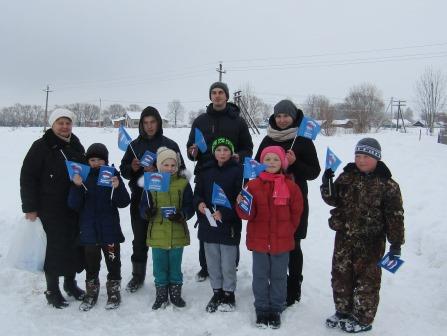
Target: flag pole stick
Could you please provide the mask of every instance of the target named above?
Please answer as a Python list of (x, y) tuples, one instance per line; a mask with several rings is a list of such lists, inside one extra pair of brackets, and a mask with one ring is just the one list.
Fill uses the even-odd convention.
[(114, 188), (115, 189), (112, 185), (112, 188), (110, 200), (112, 200), (114, 192)]
[(328, 189), (329, 196), (332, 196), (332, 188), (333, 184), (333, 180), (332, 176), (329, 180)]
[(297, 135), (295, 135), (294, 139), (291, 145), (290, 150), (293, 148), (295, 141), (297, 137)]
[(138, 159), (138, 158), (131, 144), (129, 142), (129, 147), (130, 147), (136, 159)]
[(85, 191), (89, 191), (88, 190), (84, 184), (83, 182), (81, 183), (85, 190)]

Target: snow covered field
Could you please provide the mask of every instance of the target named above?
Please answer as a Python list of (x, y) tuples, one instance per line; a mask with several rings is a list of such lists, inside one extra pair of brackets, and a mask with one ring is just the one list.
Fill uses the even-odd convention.
[[(102, 285), (97, 306), (90, 312), (78, 311), (79, 303), (71, 301), (68, 309), (58, 310), (48, 307), (44, 296), (45, 284), (43, 273), (35, 274), (6, 267), (5, 260), (15, 225), (22, 216), (19, 189), (19, 175), (23, 159), (32, 142), (42, 135), (41, 128), (0, 129), (0, 174), (2, 178), (0, 202), (0, 335), (186, 335), (190, 336), (223, 335), (341, 335), (342, 331), (326, 329), (323, 320), (334, 312), (330, 283), (330, 270), (334, 233), (328, 228), (327, 221), (330, 208), (322, 202), (319, 191), (320, 178), (309, 183), (309, 196), (310, 212), (308, 238), (302, 242), (305, 263), (302, 301), (283, 312), (283, 326), (278, 331), (258, 330), (254, 325), (254, 312), (251, 288), (251, 255), (246, 249), (244, 240), (241, 244), (241, 260), (238, 273), (237, 310), (233, 313), (206, 313), (204, 309), (212, 293), (208, 282), (198, 283), (193, 278), (199, 269), (197, 231), (193, 228), (194, 218), (189, 221), (192, 239), (191, 246), (185, 248), (183, 263), (184, 281), (184, 297), (188, 306), (183, 312), (175, 311), (170, 307), (163, 311), (152, 312), (151, 308), (155, 293), (150, 262), (146, 284), (139, 292), (132, 295), (122, 290), (122, 305), (117, 311), (105, 311), (105, 266), (103, 262), (100, 278)], [(382, 156), (402, 190), (405, 211), (406, 243), (402, 248), (402, 257), (406, 262), (396, 275), (383, 271), (381, 301), (371, 335), (445, 335), (447, 323), (447, 227), (443, 210), (447, 207), (446, 186), (447, 145), (436, 144), (436, 138), (423, 135), (420, 142), (416, 133), (401, 134), (391, 130), (367, 136), (375, 136), (382, 145)], [(315, 142), (322, 167), (328, 144), (343, 162), (342, 167), (353, 158), (353, 150), (357, 141), (366, 135), (345, 135), (326, 137), (320, 135)], [(74, 132), (86, 148), (93, 142), (104, 142), (110, 150), (110, 161), (118, 167), (123, 153), (117, 148), (117, 129), (74, 128)], [(126, 240), (122, 247), (122, 273), (124, 286), (130, 278), (131, 270), (130, 260), (132, 235), (128, 208), (121, 210), (121, 221)], [(185, 156), (185, 144), (190, 129), (165, 129), (165, 135), (177, 141)], [(254, 137), (255, 150), (265, 133)], [(130, 136), (136, 137), (137, 129), (129, 129)], [(80, 274), (78, 280), (83, 287), (84, 274)], [(188, 161), (188, 168), (192, 171), (192, 163)]]

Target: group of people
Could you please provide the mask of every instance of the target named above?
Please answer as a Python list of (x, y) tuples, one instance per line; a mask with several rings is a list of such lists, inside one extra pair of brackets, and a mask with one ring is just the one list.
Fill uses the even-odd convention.
[[(64, 291), (81, 302), (80, 309), (87, 312), (96, 304), (100, 288), (99, 275), (102, 250), (108, 271), (106, 286), (108, 297), (106, 309), (114, 309), (120, 305), (121, 270), (120, 245), (124, 240), (117, 208), (129, 206), (133, 236), (132, 277), (125, 287), (128, 292), (134, 293), (143, 285), (146, 274), (148, 251), (150, 246), (156, 295), (152, 310), (162, 309), (170, 303), (180, 309), (186, 305), (182, 295), (183, 276), (181, 266), (184, 247), (190, 244), (190, 232), (187, 221), (197, 214), (200, 271), (195, 275), (198, 282), (209, 278), (213, 295), (205, 308), (208, 313), (234, 311), (242, 220), (247, 220), (246, 246), (252, 253), (253, 292), (257, 328), (281, 327), (281, 314), (285, 307), (300, 301), (303, 264), (301, 240), (306, 238), (309, 214), (307, 181), (316, 179), (321, 171), (313, 140), (295, 136), (304, 114), (289, 100), (283, 100), (276, 104), (265, 136), (255, 155), (256, 160), (266, 166), (255, 180), (243, 180), (243, 161), (253, 155), (253, 144), (247, 124), (241, 116), (238, 106), (229, 102), (229, 90), (224, 82), (215, 82), (209, 89), (210, 106), (193, 122), (186, 146), (188, 159), (194, 161), (194, 191), (190, 185), (188, 173), (177, 143), (163, 135), (162, 118), (154, 107), (148, 106), (141, 113), (138, 137), (130, 143), (112, 179), (112, 189), (97, 184), (100, 167), (108, 164), (108, 150), (104, 144), (94, 143), (86, 151), (72, 131), (74, 115), (66, 109), (55, 109), (49, 117), (50, 129), (32, 145), (24, 160), (20, 178), (22, 209), (27, 219), (34, 221), (39, 217), (47, 235), (47, 249), (44, 269), (47, 285), (45, 295), (49, 304), (61, 309), (69, 305), (59, 289), (59, 277), (64, 276)], [(321, 191), (324, 201), (335, 207), (331, 212), (330, 227), (336, 231), (332, 275), (332, 283), (336, 313), (325, 321), (328, 327), (338, 327), (347, 332), (369, 331), (377, 309), (381, 273), (377, 263), (384, 253), (386, 236), (391, 243), (390, 254), (397, 258), (404, 240), (402, 201), (398, 185), (392, 180), (390, 171), (381, 160), (381, 147), (375, 139), (365, 138), (356, 146), (354, 163), (349, 163), (336, 181), (332, 183), (333, 171), (325, 170)], [(143, 187), (144, 172), (158, 172), (170, 174), (168, 192), (146, 191)], [(90, 164), (90, 172), (85, 180), (75, 174), (71, 182), (66, 169), (66, 160)], [(215, 184), (226, 194), (230, 206), (214, 205), (212, 197)], [(146, 167), (139, 161), (148, 150), (156, 154), (156, 162)], [(195, 142), (195, 128), (202, 132), (207, 148), (202, 152)], [(86, 291), (77, 286), (75, 275), (86, 269)], [(251, 210), (244, 209), (242, 190), (252, 196)], [(130, 195), (120, 177), (129, 180)]]

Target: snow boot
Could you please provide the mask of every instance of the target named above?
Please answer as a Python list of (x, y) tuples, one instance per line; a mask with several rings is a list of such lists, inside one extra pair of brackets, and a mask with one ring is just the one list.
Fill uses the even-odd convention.
[(221, 299), (221, 303), (218, 307), (218, 310), (221, 312), (233, 312), (235, 309), (236, 305), (235, 301), (235, 297), (234, 292), (228, 291), (224, 291)]
[(197, 273), (195, 278), (197, 282), (202, 282), (206, 280), (208, 278), (209, 274), (207, 270), (203, 268)]
[(353, 318), (348, 318), (350, 319), (343, 320), (339, 322), (340, 328), (342, 330), (349, 333), (356, 333), (368, 331), (372, 329), (372, 325), (370, 324), (363, 324)]
[(175, 307), (182, 308), (183, 308), (187, 305), (181, 296), (182, 284), (172, 284), (170, 285), (169, 286), (169, 293), (170, 301)]
[(121, 281), (119, 280), (109, 280), (106, 282), (106, 286), (108, 298), (105, 308), (107, 310), (115, 309), (118, 308), (121, 302), (120, 287)]
[(153, 305), (152, 306), (152, 310), (157, 310), (161, 308), (164, 310), (169, 303), (168, 298), (168, 286), (156, 286), (156, 299)]
[(222, 289), (213, 289), (214, 294), (209, 302), (206, 307), (206, 311), (210, 313), (212, 313), (216, 312), (218, 308), (222, 301), (223, 293)]
[(350, 318), (350, 314), (349, 314), (337, 312), (335, 314), (331, 316), (326, 319), (326, 326), (330, 328), (335, 328), (340, 326), (340, 322), (348, 320)]
[(74, 297), (77, 301), (82, 301), (85, 295), (85, 291), (78, 287), (75, 278), (74, 274), (73, 276), (66, 276), (64, 277), (64, 281), (63, 288), (69, 297)]
[(269, 318), (268, 323), (270, 328), (275, 329), (279, 329), (281, 325), (281, 313), (279, 312), (272, 312), (269, 314)]
[(261, 329), (265, 329), (268, 327), (269, 321), (269, 314), (264, 312), (257, 312), (256, 315), (256, 327)]
[(130, 281), (128, 283), (126, 287), (126, 291), (133, 293), (137, 291), (138, 289), (142, 287), (145, 279), (146, 271), (146, 262), (133, 262), (132, 265), (132, 277)]
[(68, 306), (69, 305), (65, 298), (63, 297), (59, 288), (59, 277), (54, 275), (51, 275), (45, 272), (45, 276), (47, 285), (47, 289), (44, 293), (46, 297), (48, 304), (58, 309), (62, 309)]
[(98, 298), (100, 286), (99, 279), (95, 278), (97, 279), (86, 280), (86, 293), (82, 302), (79, 308), (82, 311), (89, 311), (96, 303)]

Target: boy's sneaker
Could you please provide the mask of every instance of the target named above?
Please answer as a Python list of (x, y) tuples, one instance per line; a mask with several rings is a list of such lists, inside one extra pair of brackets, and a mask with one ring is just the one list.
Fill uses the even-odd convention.
[(340, 326), (340, 322), (348, 320), (350, 317), (350, 315), (345, 313), (336, 312), (335, 314), (331, 316), (326, 319), (326, 326), (330, 328), (335, 328)]
[(206, 280), (208, 278), (209, 274), (207, 270), (202, 268), (196, 275), (196, 277), (195, 277), (197, 282), (202, 282)]
[(221, 299), (221, 303), (218, 307), (218, 310), (221, 312), (233, 312), (235, 309), (236, 304), (235, 301), (235, 297), (234, 292), (226, 291), (224, 291)]
[(256, 327), (261, 329), (265, 329), (268, 327), (269, 323), (269, 317), (268, 313), (263, 313), (256, 313)]
[(344, 331), (350, 333), (357, 333), (371, 330), (373, 325), (369, 324), (363, 324), (352, 318), (348, 318), (350, 319), (340, 321), (340, 328)]
[(277, 312), (273, 312), (269, 315), (269, 319), (268, 323), (270, 328), (275, 329), (279, 329), (281, 325), (281, 313)]
[(222, 289), (213, 289), (214, 294), (210, 301), (209, 302), (206, 307), (206, 311), (210, 313), (212, 313), (216, 312), (218, 308), (222, 301), (223, 292)]

